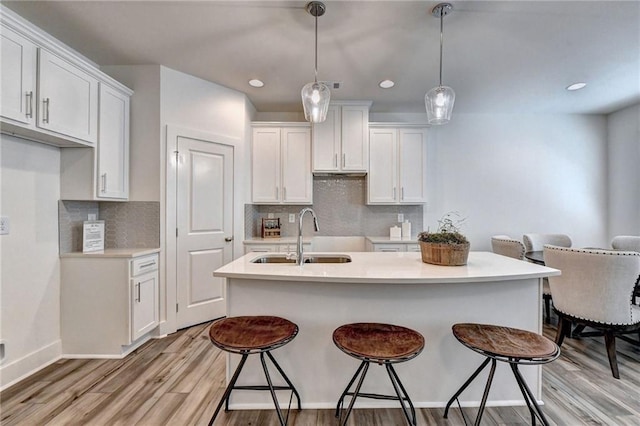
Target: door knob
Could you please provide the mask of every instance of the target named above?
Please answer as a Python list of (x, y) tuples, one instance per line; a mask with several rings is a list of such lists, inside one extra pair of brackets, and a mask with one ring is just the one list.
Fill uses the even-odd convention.
[(225, 237), (225, 242), (229, 242), (233, 241), (233, 237)]

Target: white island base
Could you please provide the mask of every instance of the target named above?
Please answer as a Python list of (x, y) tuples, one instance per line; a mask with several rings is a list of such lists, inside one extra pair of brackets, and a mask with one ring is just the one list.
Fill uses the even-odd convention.
[[(556, 275), (560, 271), (484, 252), (472, 252), (467, 266), (445, 267), (421, 263), (420, 253), (348, 253), (354, 262), (342, 264), (275, 265), (250, 263), (258, 254), (249, 254), (216, 271), (215, 275), (227, 277), (228, 316), (253, 315), (277, 315), (288, 319), (299, 325), (299, 334), (293, 341), (272, 352), (300, 393), (303, 408), (335, 408), (338, 399), (360, 362), (337, 349), (332, 340), (332, 331), (341, 325), (353, 322), (379, 322), (405, 326), (420, 332), (426, 339), (425, 350), (414, 359), (394, 366), (416, 407), (444, 407), (447, 401), (482, 362), (484, 357), (463, 346), (451, 334), (451, 325), (462, 322), (488, 323), (542, 332), (542, 276)], [(525, 405), (509, 366), (499, 362), (487, 405)], [(229, 408), (236, 409), (271, 409), (273, 405), (268, 392), (234, 391)], [(363, 386), (362, 392), (393, 394), (393, 389), (384, 368), (372, 365)], [(488, 368), (460, 396), (462, 406), (479, 406), (488, 373)], [(246, 364), (237, 384), (261, 384), (265, 380), (257, 356), (251, 356)], [(541, 396), (541, 366), (523, 366), (520, 371), (539, 401)], [(355, 407), (399, 407), (399, 402), (358, 398)], [(241, 357), (228, 354), (227, 380)], [(289, 392), (278, 392), (281, 405), (287, 407)]]

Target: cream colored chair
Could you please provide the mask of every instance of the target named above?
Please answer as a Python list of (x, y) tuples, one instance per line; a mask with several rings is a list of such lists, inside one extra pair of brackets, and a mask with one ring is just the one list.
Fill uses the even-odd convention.
[(510, 257), (521, 260), (524, 259), (525, 248), (523, 244), (519, 241), (512, 238), (506, 235), (497, 235), (491, 237), (492, 250), (494, 253)]
[[(614, 237), (611, 243), (613, 249), (617, 250), (621, 250), (632, 251), (640, 252), (640, 236), (621, 236), (623, 235)], [(633, 302), (637, 305), (637, 299), (640, 298), (640, 276), (639, 276), (635, 286)]]
[[(526, 252), (537, 251), (542, 251), (545, 244), (549, 244), (564, 247), (571, 247), (572, 243), (571, 239), (568, 235), (562, 234), (551, 234), (529, 233), (523, 235), (523, 240)], [(549, 286), (548, 279), (544, 277), (543, 282), (543, 298), (545, 310), (545, 322), (549, 325), (551, 318), (551, 294)]]
[(570, 335), (572, 323), (597, 329), (604, 334), (611, 371), (615, 378), (619, 378), (618, 366), (616, 358), (615, 337), (640, 329), (640, 307), (631, 303), (631, 298), (637, 278), (640, 274), (640, 252), (590, 249), (576, 249), (547, 245), (544, 248), (545, 265), (562, 271), (561, 275), (549, 277), (549, 282), (554, 304), (554, 308), (560, 319), (555, 341), (560, 347), (566, 335)]

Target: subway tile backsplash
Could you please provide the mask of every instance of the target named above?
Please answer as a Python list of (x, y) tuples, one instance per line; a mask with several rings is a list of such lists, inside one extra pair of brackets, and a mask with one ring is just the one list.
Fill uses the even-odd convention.
[[(423, 205), (366, 205), (366, 179), (362, 177), (338, 176), (315, 176), (313, 186), (313, 196), (314, 202), (312, 207), (318, 216), (320, 231), (315, 234), (311, 218), (305, 216), (303, 226), (303, 232), (305, 236), (317, 235), (326, 236), (388, 236), (390, 227), (394, 225), (401, 225), (397, 222), (398, 214), (402, 213), (412, 224), (412, 239), (422, 230), (423, 223)], [(251, 238), (260, 237), (261, 219), (267, 217), (270, 212), (282, 222), (282, 237), (297, 236), (298, 231), (297, 214), (303, 208), (309, 206), (297, 205), (258, 205), (246, 204), (245, 209), (245, 238)], [(290, 213), (296, 213), (296, 223), (288, 223), (288, 217)]]
[(82, 236), (83, 222), (87, 220), (88, 214), (96, 214), (98, 219), (105, 221), (105, 248), (156, 248), (160, 246), (160, 204), (156, 202), (129, 202), (123, 203), (115, 202), (66, 201), (62, 200), (59, 203), (59, 247), (60, 253), (77, 252), (82, 250)]

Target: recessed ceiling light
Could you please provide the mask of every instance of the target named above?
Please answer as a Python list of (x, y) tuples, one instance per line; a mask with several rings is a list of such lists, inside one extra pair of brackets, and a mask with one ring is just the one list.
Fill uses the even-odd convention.
[(578, 82), (572, 84), (567, 87), (566, 86), (566, 90), (571, 91), (579, 90), (585, 87), (586, 85), (586, 83), (582, 82)]
[(380, 82), (379, 85), (381, 88), (386, 89), (394, 87), (395, 83), (392, 81), (387, 79)]
[(253, 87), (260, 88), (264, 86), (264, 82), (258, 79), (253, 79), (249, 80), (249, 85)]

